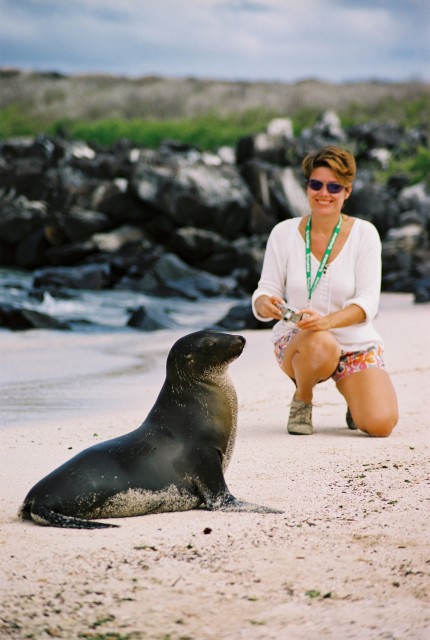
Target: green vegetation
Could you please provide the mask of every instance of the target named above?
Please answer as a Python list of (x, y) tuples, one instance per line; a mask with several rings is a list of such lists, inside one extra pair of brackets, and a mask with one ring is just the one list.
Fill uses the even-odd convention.
[[(286, 115), (262, 108), (256, 108), (223, 116), (212, 113), (193, 118), (169, 119), (139, 118), (130, 119), (118, 118), (88, 119), (84, 121), (76, 121), (65, 119), (50, 122), (28, 115), (28, 108), (22, 104), (15, 103), (0, 111), (0, 139), (44, 133), (63, 135), (67, 137), (105, 145), (109, 145), (120, 139), (127, 139), (154, 149), (164, 140), (172, 139), (208, 150), (225, 145), (234, 145), (240, 137), (265, 130), (268, 124), (273, 118)], [(419, 98), (399, 100), (383, 99), (377, 105), (353, 104), (338, 111), (343, 126), (347, 128), (353, 125), (371, 121), (381, 123), (392, 123), (409, 128), (430, 122), (430, 96), (420, 96)], [(287, 115), (292, 118), (295, 136), (305, 128), (312, 126), (320, 115), (320, 109), (316, 107), (298, 107)]]
[[(32, 116), (28, 105), (16, 102), (0, 111), (0, 140), (21, 136), (32, 136), (45, 133), (107, 146), (121, 139), (125, 139), (150, 148), (157, 148), (163, 140), (174, 140), (206, 150), (213, 150), (224, 145), (234, 146), (241, 137), (265, 130), (272, 119), (284, 115), (264, 108), (255, 108), (223, 116), (211, 112), (201, 117), (173, 119), (138, 118), (129, 119), (119, 118), (88, 119), (84, 121), (74, 121), (67, 118), (50, 122), (44, 118)], [(430, 122), (430, 96), (421, 96), (416, 98), (396, 100), (385, 98), (373, 105), (351, 104), (338, 111), (343, 127), (347, 129), (353, 125), (369, 122), (394, 124), (409, 129)], [(421, 146), (418, 150), (398, 149), (387, 170), (378, 172), (378, 178), (385, 181), (390, 174), (401, 173), (408, 175), (412, 182), (430, 181), (430, 149)], [(296, 137), (304, 129), (312, 126), (321, 114), (319, 107), (300, 107), (290, 112)]]
[(60, 133), (70, 138), (79, 139), (104, 145), (109, 145), (120, 139), (127, 139), (151, 148), (156, 148), (164, 139), (176, 140), (182, 143), (193, 145), (205, 150), (213, 149), (225, 145), (234, 145), (238, 138), (263, 130), (275, 115), (259, 110), (227, 117), (222, 117), (212, 114), (192, 119), (172, 119), (166, 120), (144, 119), (104, 119), (93, 122), (74, 122), (66, 121), (54, 123), (50, 128), (50, 133)]
[(121, 139), (127, 139), (154, 149), (164, 140), (170, 139), (193, 145), (205, 150), (213, 149), (225, 145), (234, 145), (239, 138), (265, 129), (267, 125), (277, 114), (261, 109), (255, 109), (225, 117), (211, 114), (191, 119), (171, 119), (167, 120), (106, 118), (92, 121), (74, 121), (67, 119), (59, 120), (52, 123), (45, 122), (26, 116), (23, 108), (17, 105), (12, 105), (0, 111), (0, 139), (47, 133), (104, 145), (110, 145)]
[(371, 121), (379, 123), (392, 123), (397, 124), (406, 128), (410, 128), (425, 124), (430, 122), (430, 95), (412, 99), (395, 100), (389, 97), (383, 99), (375, 105), (357, 104), (353, 104), (345, 108), (343, 112), (339, 114), (344, 127), (350, 127), (356, 124), (361, 124)]
[(309, 590), (305, 592), (305, 596), (306, 596), (313, 599), (315, 598), (320, 599), (328, 599), (332, 597), (332, 592), (323, 593), (318, 590)]
[(410, 179), (411, 183), (415, 183), (424, 181), (430, 184), (430, 149), (421, 146), (414, 154), (402, 159), (394, 159), (390, 164), (390, 168), (386, 171), (387, 175), (400, 174), (408, 175)]
[(31, 136), (40, 133), (44, 130), (44, 124), (33, 117), (29, 117), (24, 109), (18, 105), (11, 105), (0, 111), (0, 139), (6, 139), (18, 136)]

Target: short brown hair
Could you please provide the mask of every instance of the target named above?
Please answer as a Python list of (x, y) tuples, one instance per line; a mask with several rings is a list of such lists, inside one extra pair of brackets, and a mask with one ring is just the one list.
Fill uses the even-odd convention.
[(327, 167), (335, 173), (340, 183), (347, 187), (353, 184), (356, 172), (356, 163), (353, 155), (349, 152), (334, 145), (327, 145), (315, 152), (308, 154), (304, 159), (302, 163), (302, 169), (307, 180), (317, 167)]

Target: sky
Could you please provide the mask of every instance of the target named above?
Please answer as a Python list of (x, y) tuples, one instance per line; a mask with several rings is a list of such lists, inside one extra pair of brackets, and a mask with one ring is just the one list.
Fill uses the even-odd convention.
[(430, 81), (430, 0), (0, 0), (0, 66), (40, 71), (55, 71), (66, 74), (99, 73), (137, 77), (151, 75), (245, 81), (267, 81), (292, 82), (312, 78), (332, 82), (371, 80), (397, 81), (414, 80)]

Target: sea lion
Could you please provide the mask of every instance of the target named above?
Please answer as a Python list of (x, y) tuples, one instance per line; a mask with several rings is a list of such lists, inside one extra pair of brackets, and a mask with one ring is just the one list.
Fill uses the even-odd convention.
[(235, 389), (228, 375), (228, 365), (242, 354), (245, 343), (244, 337), (210, 330), (193, 332), (181, 338), (172, 347), (167, 357), (165, 381), (153, 407), (142, 425), (129, 433), (87, 448), (42, 479), (29, 491), (19, 512), (21, 519), (30, 519), (39, 524), (51, 526), (89, 529), (111, 527), (116, 525), (91, 521), (98, 518), (112, 518), (193, 509), (204, 505), (209, 510), (268, 512), (275, 510), (236, 499), (229, 491), (223, 476), (233, 452), (237, 421), (237, 398)]

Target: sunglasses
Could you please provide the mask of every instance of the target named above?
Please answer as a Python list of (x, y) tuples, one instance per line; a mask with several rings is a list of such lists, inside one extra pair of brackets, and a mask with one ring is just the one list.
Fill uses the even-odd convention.
[(307, 185), (311, 190), (316, 191), (320, 191), (325, 184), (327, 191), (331, 194), (337, 194), (341, 192), (345, 187), (339, 183), (333, 182), (324, 183), (324, 182), (314, 179), (307, 180)]

